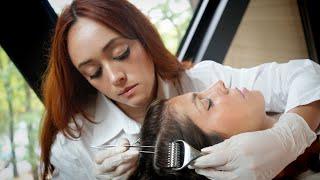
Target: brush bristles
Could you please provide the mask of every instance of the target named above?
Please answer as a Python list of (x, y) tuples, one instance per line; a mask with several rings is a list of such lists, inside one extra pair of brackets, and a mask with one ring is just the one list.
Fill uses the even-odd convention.
[(180, 161), (181, 163), (181, 149), (180, 144), (179, 144), (176, 142), (171, 142), (170, 144), (169, 142), (168, 151), (168, 159), (167, 157), (168, 168), (177, 168), (181, 166)]

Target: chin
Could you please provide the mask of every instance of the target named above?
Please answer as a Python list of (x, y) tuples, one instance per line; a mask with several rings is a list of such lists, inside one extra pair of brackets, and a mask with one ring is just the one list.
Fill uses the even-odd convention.
[(144, 96), (145, 97), (135, 97), (131, 99), (127, 102), (128, 105), (134, 107), (144, 107), (148, 106), (150, 102), (149, 102), (148, 98)]

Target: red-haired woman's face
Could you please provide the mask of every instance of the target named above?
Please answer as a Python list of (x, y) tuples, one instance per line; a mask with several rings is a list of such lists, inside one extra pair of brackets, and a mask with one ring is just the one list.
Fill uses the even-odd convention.
[(207, 134), (218, 133), (226, 138), (243, 132), (259, 130), (264, 128), (266, 116), (263, 95), (258, 91), (250, 91), (245, 89), (241, 91), (237, 89), (227, 89), (222, 81), (219, 81), (208, 89), (198, 93), (190, 93), (173, 98), (168, 101), (170, 105), (169, 107), (174, 108), (177, 113), (188, 116), (195, 124)]
[(127, 39), (105, 26), (87, 18), (79, 18), (75, 24), (70, 29), (68, 36), (68, 50), (73, 64), (92, 86), (121, 106), (140, 107), (144, 107), (148, 105), (152, 98), (155, 81), (155, 74), (153, 61), (149, 57), (142, 46), (139, 41)]

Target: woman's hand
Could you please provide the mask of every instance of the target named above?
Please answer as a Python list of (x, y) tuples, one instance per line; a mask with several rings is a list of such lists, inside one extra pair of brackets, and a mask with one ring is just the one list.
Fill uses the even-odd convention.
[(275, 176), (291, 162), (295, 160), (314, 141), (316, 137), (315, 133), (309, 127), (302, 117), (294, 113), (288, 113), (282, 115), (277, 123), (270, 129), (260, 131), (243, 133), (234, 136), (216, 145), (202, 149), (202, 152), (207, 154), (195, 160), (193, 166), (197, 173), (205, 176), (211, 179), (258, 179), (258, 180), (271, 179)]
[(123, 145), (129, 145), (129, 141), (126, 139), (122, 139), (120, 144), (119, 142), (119, 147), (115, 147), (103, 150), (98, 152), (95, 158), (96, 165), (95, 170), (97, 179), (111, 179), (115, 180), (119, 179), (123, 180), (124, 179), (128, 179), (133, 172), (134, 172), (137, 166), (137, 161), (139, 152), (136, 150), (128, 149), (127, 147), (123, 147)]

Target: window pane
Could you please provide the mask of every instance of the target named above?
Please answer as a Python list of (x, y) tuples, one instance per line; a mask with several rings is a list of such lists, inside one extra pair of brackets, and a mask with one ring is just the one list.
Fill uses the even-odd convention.
[(1, 47), (0, 48), (0, 175), (1, 179), (13, 179), (14, 176), (18, 176), (22, 179), (32, 179), (32, 171), (36, 177), (39, 163), (39, 155), (40, 153), (38, 143), (38, 133), (41, 116), (43, 112), (43, 105), (29, 86)]
[[(132, 3), (150, 18), (151, 22), (155, 24), (166, 46), (171, 52), (175, 54), (179, 46), (180, 42), (184, 35), (192, 17), (199, 0), (146, 0), (128, 0)], [(59, 15), (64, 6), (71, 3), (71, 0), (48, 0)]]
[(149, 17), (151, 21), (157, 28), (166, 46), (171, 52), (175, 54), (184, 35), (188, 27), (198, 2), (198, 0), (155, 0), (152, 1), (148, 0), (129, 0), (134, 4), (144, 13)]
[(60, 14), (62, 10), (66, 5), (71, 4), (72, 0), (48, 0), (52, 7), (58, 15)]

